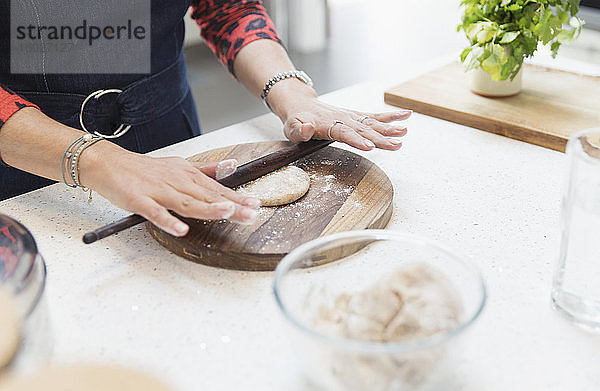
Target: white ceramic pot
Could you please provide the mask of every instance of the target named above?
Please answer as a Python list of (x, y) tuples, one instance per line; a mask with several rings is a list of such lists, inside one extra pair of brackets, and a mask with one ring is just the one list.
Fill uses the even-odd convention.
[(522, 85), (522, 75), (523, 69), (522, 67), (513, 80), (508, 79), (506, 80), (496, 81), (492, 80), (490, 74), (479, 68), (471, 71), (471, 91), (479, 95), (490, 97), (504, 97), (516, 95), (521, 91)]

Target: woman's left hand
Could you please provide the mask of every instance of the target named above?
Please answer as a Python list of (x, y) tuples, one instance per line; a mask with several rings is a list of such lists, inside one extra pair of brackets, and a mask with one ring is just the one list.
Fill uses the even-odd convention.
[(400, 138), (407, 133), (407, 128), (400, 124), (392, 122), (408, 119), (413, 111), (405, 110), (383, 113), (370, 113), (339, 108), (322, 102), (315, 97), (305, 98), (300, 102), (296, 101), (290, 114), (285, 114), (281, 116), (284, 123), (284, 134), (290, 141), (306, 141), (312, 138), (319, 139), (329, 139), (342, 142), (365, 151), (377, 148), (388, 150), (398, 150), (402, 145)]
[[(265, 104), (284, 122), (284, 134), (289, 140), (297, 142), (306, 141), (312, 138), (339, 141), (365, 151), (377, 148), (388, 150), (398, 150), (403, 143), (398, 139), (407, 133), (406, 127), (392, 122), (409, 118), (413, 111), (405, 110), (387, 113), (370, 113), (340, 108), (325, 103), (319, 100), (313, 86), (295, 78), (284, 78), (275, 82), (268, 91)], [(275, 75), (295, 68), (283, 47), (276, 42), (268, 39), (258, 39), (244, 46), (237, 55), (234, 63), (235, 75), (257, 98), (262, 96), (265, 85)]]

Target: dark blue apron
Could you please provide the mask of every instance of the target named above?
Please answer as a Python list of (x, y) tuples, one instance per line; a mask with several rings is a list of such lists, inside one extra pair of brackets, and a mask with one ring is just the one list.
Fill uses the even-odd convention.
[[(149, 75), (124, 74), (54, 74), (38, 75), (10, 74), (10, 48), (10, 23), (7, 10), (10, 0), (0, 0), (0, 83), (18, 93), (39, 106), (46, 115), (68, 126), (80, 129), (79, 112), (84, 99), (92, 92), (102, 89), (123, 89), (121, 94), (108, 94), (97, 100), (91, 99), (84, 110), (85, 126), (109, 135), (122, 123), (132, 126), (128, 133), (113, 141), (129, 150), (144, 153), (199, 135), (200, 127), (194, 101), (186, 76), (186, 68), (183, 53), (184, 24), (183, 18), (192, 0), (151, 0), (151, 71)], [(0, 164), (0, 200), (12, 197), (51, 184), (55, 182)]]

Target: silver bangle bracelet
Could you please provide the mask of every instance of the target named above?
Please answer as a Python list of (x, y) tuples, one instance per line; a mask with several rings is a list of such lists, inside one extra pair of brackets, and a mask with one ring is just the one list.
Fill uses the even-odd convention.
[[(83, 186), (79, 180), (79, 159), (84, 150), (85, 150), (104, 138), (89, 133), (73, 141), (63, 156), (63, 159), (61, 163), (61, 170), (63, 170), (63, 179), (66, 185), (70, 187), (80, 187), (85, 191), (90, 190)], [(69, 162), (67, 167), (71, 180), (74, 184), (72, 185), (68, 184), (64, 177), (65, 159)]]
[(72, 150), (73, 147), (82, 141), (83, 136), (73, 141), (66, 149), (62, 156), (61, 163), (61, 171), (63, 182), (66, 186), (73, 188), (77, 187), (76, 183), (72, 185), (67, 182), (65, 174), (65, 170), (68, 169), (70, 173), (70, 163), (68, 163), (69, 167), (66, 167), (67, 163), (73, 155)]
[(81, 185), (79, 177), (79, 159), (84, 150), (91, 146), (97, 142), (103, 139), (102, 137), (92, 136), (88, 138), (86, 134), (83, 139), (83, 143), (76, 149), (72, 157), (71, 162), (71, 177), (76, 186), (81, 187), (85, 191), (89, 190), (87, 188)]
[(293, 70), (295, 71), (282, 72), (275, 75), (268, 80), (265, 85), (262, 91), (261, 96), (261, 100), (270, 111), (272, 111), (271, 107), (266, 100), (269, 93), (273, 86), (280, 81), (287, 79), (294, 78), (298, 79), (306, 84), (311, 87), (313, 86), (313, 82), (311, 78), (303, 71), (297, 70)]

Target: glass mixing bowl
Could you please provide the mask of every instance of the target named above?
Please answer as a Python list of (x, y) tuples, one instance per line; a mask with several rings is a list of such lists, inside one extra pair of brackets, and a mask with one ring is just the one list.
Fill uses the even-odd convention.
[[(302, 369), (310, 382), (325, 390), (358, 390), (381, 391), (385, 390), (440, 389), (452, 376), (452, 363), (466, 340), (466, 332), (481, 313), (486, 300), (486, 291), (483, 279), (477, 268), (462, 256), (440, 244), (418, 236), (386, 230), (363, 230), (346, 232), (323, 237), (301, 245), (282, 259), (275, 272), (274, 281), (275, 299), (288, 327), (290, 339)], [(453, 296), (460, 309), (452, 326), (434, 334), (405, 339), (400, 342), (371, 342), (359, 332), (356, 339), (335, 334), (336, 327), (323, 328), (320, 323), (324, 318), (332, 320), (341, 296), (348, 298), (370, 289), (375, 290), (400, 270), (421, 267), (431, 271), (450, 287)], [(432, 312), (419, 314), (419, 307), (411, 304), (413, 320), (426, 323)], [(386, 300), (367, 308), (376, 317), (386, 310), (379, 306)], [(425, 298), (431, 293), (428, 287), (420, 291), (410, 293)], [(408, 296), (403, 299), (406, 307), (411, 300)], [(369, 331), (363, 325), (358, 329)], [(324, 264), (328, 260), (335, 260), (339, 260)], [(345, 330), (351, 328), (347, 322)], [(354, 255), (344, 256), (353, 251)]]
[(52, 349), (52, 341), (47, 306), (43, 295), (46, 281), (46, 268), (44, 260), (38, 252), (36, 243), (30, 232), (19, 222), (5, 215), (0, 214), (0, 286), (12, 296), (19, 316), (23, 325), (21, 347), (11, 368), (19, 370), (30, 370), (49, 361)]

